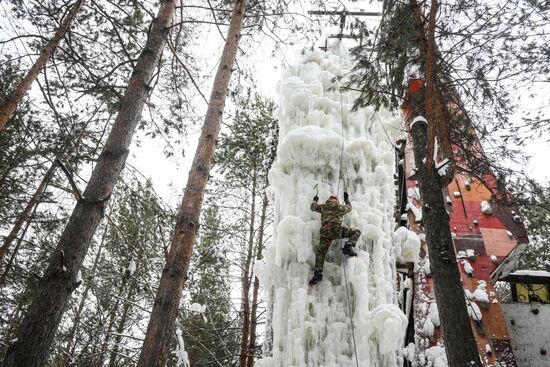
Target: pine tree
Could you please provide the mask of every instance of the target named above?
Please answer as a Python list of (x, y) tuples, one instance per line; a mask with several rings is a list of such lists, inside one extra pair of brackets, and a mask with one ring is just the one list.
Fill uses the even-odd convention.
[(521, 255), (520, 260), (515, 268), (519, 269), (546, 270), (550, 263), (550, 227), (550, 206), (547, 204), (550, 197), (550, 182), (543, 186), (534, 181), (530, 181), (530, 185), (529, 196), (518, 201), (522, 206), (521, 215), (526, 225), (529, 236), (529, 243)]
[(160, 366), (164, 364), (168, 356), (168, 348), (174, 332), (174, 323), (177, 316), (177, 311), (187, 274), (196, 234), (207, 181), (209, 176), (217, 138), (219, 134), (229, 84), (237, 54), (241, 31), (246, 9), (246, 0), (236, 0), (231, 15), (231, 21), (222, 55), (214, 81), (204, 123), (185, 191), (178, 215), (171, 246), (161, 280), (152, 312), (139, 361), (137, 366)]
[(84, 265), (82, 272), (83, 284), (82, 291), (69, 307), (73, 311), (67, 313), (56, 341), (57, 349), (52, 354), (50, 361), (58, 360), (62, 366), (70, 362), (80, 365), (107, 365), (111, 366), (126, 365), (135, 359), (138, 342), (134, 339), (142, 336), (139, 330), (140, 322), (146, 317), (145, 310), (151, 307), (153, 300), (153, 286), (158, 280), (157, 276), (164, 263), (163, 237), (167, 237), (171, 222), (170, 212), (163, 208), (152, 188), (151, 182), (142, 183), (134, 180), (126, 180), (128, 183), (119, 187), (116, 191), (108, 213), (109, 221), (105, 224), (104, 234), (98, 238), (94, 256)]
[(4, 128), (11, 116), (38, 75), (40, 71), (44, 68), (48, 60), (53, 54), (61, 40), (65, 35), (77, 13), (84, 3), (84, 0), (79, 0), (74, 4), (73, 4), (52, 38), (43, 48), (38, 58), (31, 68), (14, 90), (13, 89), (0, 106), (0, 131)]
[[(416, 122), (413, 126), (411, 122), (415, 117), (424, 115), (422, 107), (412, 108), (413, 113), (408, 118), (413, 144), (414, 158), (416, 170), (416, 177), (422, 200), (423, 216), (423, 225), (425, 230), (433, 282), (445, 343), (445, 350), (450, 366), (457, 367), (469, 365), (474, 366), (481, 366), (479, 355), (467, 311), (464, 293), (462, 286), (448, 220), (448, 216), (441, 192), (441, 179), (436, 169), (429, 170), (426, 161), (428, 149), (428, 133), (426, 124)], [(422, 96), (410, 96), (410, 106), (422, 106)]]
[(234, 212), (233, 218), (247, 230), (246, 236), (247, 240), (243, 244), (241, 265), (242, 317), (241, 348), (239, 366), (244, 367), (247, 363), (252, 365), (256, 351), (255, 341), (256, 337), (258, 283), (253, 274), (254, 254), (258, 259), (261, 255), (264, 238), (265, 229), (269, 222), (267, 218), (268, 201), (266, 193), (268, 182), (268, 173), (274, 158), (273, 143), (276, 147), (276, 121), (273, 115), (275, 106), (273, 102), (257, 95), (242, 101), (231, 128), (231, 133), (223, 134), (220, 140), (220, 148), (216, 156), (216, 162), (219, 172), (224, 175), (223, 191), (231, 194), (227, 205), (231, 207), (243, 208)]
[[(39, 176), (44, 172), (40, 164), (42, 155), (52, 148), (49, 143), (53, 140), (52, 133), (56, 133), (49, 126), (45, 126), (36, 118), (37, 112), (31, 105), (29, 101), (23, 101), (12, 118), (11, 124), (3, 130), (0, 136), (0, 229), (8, 231), (8, 224), (13, 223), (18, 214), (29, 198), (29, 193), (34, 177)], [(6, 60), (0, 68), (0, 87), (4, 90), (9, 89), (20, 80), (20, 65)], [(2, 253), (6, 250), (0, 250), (0, 261), (3, 257)], [(0, 95), (0, 104), (4, 100), (4, 96)]]
[[(374, 49), (358, 48), (355, 54), (358, 60), (357, 75), (354, 80), (362, 93), (355, 106), (374, 105), (398, 108), (408, 89), (407, 76), (419, 73), (427, 82), (421, 99), (412, 96), (406, 102), (413, 113), (409, 121), (420, 114), (428, 119), (428, 126), (418, 122), (411, 131), (414, 147), (418, 181), (424, 206), (424, 219), (437, 300), (444, 303), (439, 307), (449, 364), (459, 366), (470, 360), (477, 360), (477, 349), (470, 334), (461, 332), (469, 328), (459, 277), (453, 260), (452, 243), (447, 222), (440, 219), (446, 217), (440, 187), (448, 182), (448, 177), (439, 177), (433, 167), (435, 137), (441, 145), (440, 156), (458, 163), (453, 168), (484, 183), (499, 198), (509, 198), (504, 182), (514, 172), (502, 164), (506, 158), (515, 159), (516, 153), (498, 141), (510, 125), (510, 116), (515, 106), (510, 100), (510, 86), (520, 82), (529, 84), (548, 71), (547, 58), (538, 52), (546, 47), (533, 30), (549, 22), (538, 15), (547, 5), (518, 0), (506, 3), (487, 4), (481, 1), (463, 1), (444, 3), (434, 0), (423, 2), (412, 0), (406, 3), (391, 1), (386, 3), (377, 41), (372, 45)], [(496, 176), (497, 185), (490, 184)]]
[(150, 30), (147, 45), (137, 61), (135, 71), (130, 79), (120, 110), (86, 189), (77, 204), (61, 238), (57, 248), (51, 255), (49, 265), (43, 275), (41, 285), (37, 290), (25, 317), (17, 332), (17, 341), (9, 347), (4, 362), (5, 366), (13, 366), (17, 364), (38, 365), (42, 364), (46, 357), (68, 301), (77, 284), (76, 279), (92, 238), (102, 218), (106, 203), (124, 166), (132, 136), (139, 122), (143, 106), (148, 95), (152, 78), (167, 37), (167, 30), (171, 24), (175, 8), (175, 1), (166, 1), (161, 4), (158, 15)]
[(188, 305), (196, 307), (200, 305), (204, 308), (204, 312), (187, 309), (180, 321), (183, 329), (186, 349), (193, 366), (231, 366), (238, 345), (236, 328), (232, 317), (231, 302), (230, 263), (228, 257), (221, 219), (215, 204), (211, 204), (204, 210), (202, 223), (200, 229), (200, 235), (194, 250), (194, 256), (190, 268), (190, 275), (187, 285), (189, 296)]
[[(433, 43), (433, 54), (429, 64), (433, 64), (434, 106), (438, 119), (430, 130), (430, 147), (433, 151), (433, 137), (438, 137), (443, 149), (457, 162), (468, 162), (468, 166), (456, 165), (457, 170), (482, 182), (498, 196), (502, 196), (511, 182), (522, 183), (521, 191), (529, 188), (528, 180), (521, 170), (513, 169), (507, 162), (525, 162), (521, 152), (505, 143), (512, 142), (520, 145), (528, 138), (548, 131), (548, 112), (542, 107), (530, 112), (518, 122), (511, 119), (519, 107), (514, 94), (518, 86), (528, 89), (539, 83), (541, 75), (548, 75), (550, 58), (542, 29), (549, 24), (549, 18), (540, 15), (549, 11), (549, 4), (520, 0), (491, 4), (481, 1), (460, 1), (449, 3), (417, 1), (405, 2), (387, 1), (375, 43), (354, 49), (357, 65), (352, 85), (361, 91), (361, 96), (356, 102), (356, 106), (372, 105), (399, 108), (407, 90), (407, 78), (412, 75), (424, 76), (428, 46)], [(504, 184), (496, 188), (487, 177), (495, 177)], [(433, 42), (428, 41), (428, 29), (433, 29)], [(438, 18), (429, 26), (430, 13)], [(535, 93), (522, 99), (538, 98)], [(451, 152), (451, 143), (455, 149)]]

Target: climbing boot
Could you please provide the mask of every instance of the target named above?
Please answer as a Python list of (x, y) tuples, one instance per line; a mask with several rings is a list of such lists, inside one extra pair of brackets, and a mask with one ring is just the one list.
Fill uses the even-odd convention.
[(346, 256), (352, 257), (357, 256), (357, 253), (353, 250), (353, 246), (351, 242), (347, 242), (344, 246), (342, 250), (343, 254), (348, 255)]
[(321, 271), (316, 270), (314, 271), (314, 275), (312, 278), (309, 282), (309, 285), (310, 287), (315, 285), (321, 281), (322, 281), (323, 276)]

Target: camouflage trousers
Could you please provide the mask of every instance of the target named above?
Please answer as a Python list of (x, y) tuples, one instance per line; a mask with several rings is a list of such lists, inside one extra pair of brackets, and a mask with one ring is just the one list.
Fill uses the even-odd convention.
[(361, 234), (361, 232), (357, 229), (344, 227), (337, 223), (327, 222), (329, 223), (323, 223), (320, 230), (320, 242), (316, 254), (314, 270), (322, 272), (325, 260), (325, 258), (332, 241), (336, 239), (348, 238), (350, 243), (355, 246)]

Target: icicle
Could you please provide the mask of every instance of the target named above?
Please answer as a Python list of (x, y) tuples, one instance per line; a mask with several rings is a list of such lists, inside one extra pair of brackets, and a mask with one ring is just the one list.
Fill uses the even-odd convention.
[(190, 367), (190, 362), (188, 358), (188, 354), (185, 350), (184, 341), (182, 337), (182, 333), (181, 329), (176, 331), (178, 345), (178, 349), (175, 352), (177, 359), (176, 366), (179, 367)]
[[(279, 106), (279, 140), (276, 159), (269, 174), (270, 182), (275, 198), (275, 219), (272, 243), (266, 246), (264, 260), (254, 268), (265, 289), (272, 293), (271, 324), (272, 348), (270, 355), (257, 361), (256, 367), (293, 366), (297, 367), (342, 366), (350, 367), (356, 364), (367, 367), (382, 361), (389, 366), (397, 365), (407, 319), (396, 305), (395, 264), (402, 248), (419, 246), (420, 240), (405, 238), (403, 247), (392, 242), (394, 194), (393, 177), (396, 156), (391, 142), (397, 140), (403, 120), (384, 110), (377, 111), (369, 107), (351, 111), (351, 105), (357, 96), (356, 92), (334, 88), (334, 80), (343, 75), (341, 84), (345, 85), (348, 73), (352, 66), (346, 50), (338, 43), (332, 43), (326, 53), (316, 50), (305, 54), (301, 62), (285, 71), (277, 89), (282, 100)], [(356, 247), (357, 257), (349, 259), (341, 255), (341, 243), (334, 241), (327, 254), (322, 281), (313, 288), (308, 288), (319, 240), (320, 217), (309, 209), (314, 193), (313, 187), (318, 183), (320, 203), (335, 193), (342, 199), (344, 179), (349, 180), (349, 193), (353, 210), (344, 217), (344, 225), (359, 229), (362, 233)], [(421, 212), (415, 208), (418, 221)], [(349, 289), (349, 305), (345, 286)]]

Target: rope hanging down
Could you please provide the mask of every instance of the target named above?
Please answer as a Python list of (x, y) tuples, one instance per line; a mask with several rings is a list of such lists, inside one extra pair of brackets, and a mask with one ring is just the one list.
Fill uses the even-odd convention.
[(345, 281), (346, 295), (347, 297), (348, 311), (351, 326), (351, 330), (352, 338), (355, 354), (355, 358), (357, 367), (359, 367), (357, 352), (355, 337), (354, 332), (354, 325), (352, 315), (352, 310), (351, 306), (349, 293), (348, 288), (348, 284), (346, 266), (346, 261), (344, 261), (343, 264), (344, 275)]
[[(344, 152), (344, 117), (343, 110), (342, 89), (341, 85), (342, 75), (342, 44), (340, 40), (339, 49), (340, 75), (337, 77), (338, 83), (338, 88), (340, 96), (341, 137), (341, 151), (339, 163), (339, 174), (336, 195), (340, 194), (339, 193), (340, 182), (342, 179), (342, 163)], [(349, 293), (348, 286), (347, 274), (346, 269), (346, 258), (343, 262), (343, 267), (345, 283), (348, 311), (348, 316), (350, 320), (351, 331), (355, 357), (356, 366), (359, 367), (357, 352), (356, 343), (354, 332), (354, 326), (352, 314), (352, 310)], [(341, 226), (340, 233), (340, 239), (343, 233), (343, 229)], [(345, 182), (344, 183), (344, 191), (347, 190)]]
[(344, 116), (343, 111), (342, 88), (341, 84), (342, 76), (342, 48), (341, 40), (340, 42), (339, 53), (340, 71), (340, 75), (337, 76), (338, 84), (338, 89), (340, 97), (340, 111), (341, 133), (341, 150), (339, 162), (339, 173), (337, 187), (336, 195), (340, 194), (339, 193), (340, 182), (342, 179), (342, 164), (344, 152)]

